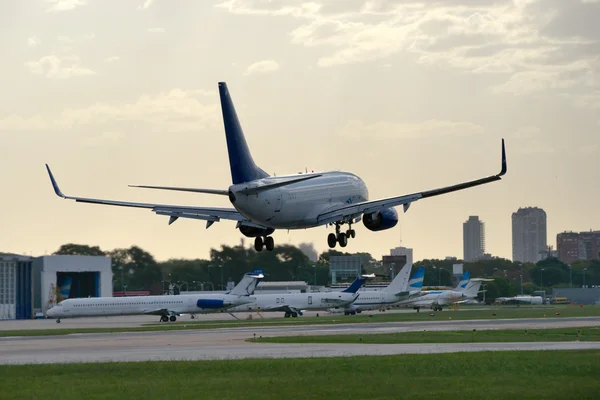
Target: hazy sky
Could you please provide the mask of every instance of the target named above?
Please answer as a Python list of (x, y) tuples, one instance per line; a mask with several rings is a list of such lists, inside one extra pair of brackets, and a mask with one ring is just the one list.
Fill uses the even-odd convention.
[[(109, 249), (137, 244), (162, 260), (172, 257), (208, 257), (210, 247), (238, 244), (242, 236), (233, 222), (221, 221), (206, 231), (204, 221), (180, 220), (168, 227), (168, 218), (154, 215), (151, 211), (77, 203), (57, 198), (53, 192), (43, 164), (49, 162), (63, 192), (70, 195), (187, 205), (230, 206), (225, 197), (127, 188), (131, 183), (227, 189), (231, 181), (216, 82), (226, 80), (255, 160), (268, 173), (286, 174), (307, 170), (345, 169), (364, 178), (372, 199), (410, 193), (498, 173), (500, 166), (500, 138), (506, 138), (509, 171), (504, 180), (465, 191), (415, 202), (393, 230), (373, 233), (360, 224), (346, 251), (368, 251), (378, 258), (401, 243), (414, 249), (416, 259), (462, 255), (462, 223), (475, 214), (486, 223), (487, 253), (511, 258), (511, 213), (523, 206), (540, 206), (548, 213), (548, 242), (553, 245), (558, 231), (600, 229), (600, 0), (446, 0), (442, 1), (376, 0), (195, 0), (3, 0), (0, 4), (1, 47), (0, 102), (1, 251), (42, 255), (69, 241)], [(301, 231), (276, 231), (275, 244), (313, 242), (319, 251), (326, 250), (327, 227)]]

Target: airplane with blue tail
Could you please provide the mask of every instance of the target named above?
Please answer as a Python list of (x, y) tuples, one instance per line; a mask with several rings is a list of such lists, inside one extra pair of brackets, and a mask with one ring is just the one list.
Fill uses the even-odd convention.
[(406, 264), (387, 287), (382, 290), (363, 290), (355, 301), (344, 308), (338, 310), (332, 309), (331, 312), (344, 312), (345, 315), (353, 315), (366, 310), (381, 309), (392, 306), (400, 301), (415, 298), (421, 296), (421, 289), (423, 284), (425, 268), (420, 268), (414, 273), (413, 278), (409, 280), (410, 273), (412, 269), (412, 264)]
[[(329, 248), (346, 247), (350, 238), (355, 238), (356, 233), (352, 225), (361, 221), (369, 231), (381, 231), (393, 228), (398, 222), (398, 214), (395, 208), (402, 206), (405, 213), (415, 201), (497, 181), (507, 172), (505, 148), (502, 138), (501, 170), (498, 174), (450, 186), (403, 195), (369, 201), (369, 192), (364, 181), (352, 172), (329, 171), (279, 176), (270, 176), (256, 164), (250, 152), (226, 82), (218, 83), (232, 183), (228, 188), (216, 189), (162, 186), (130, 185), (141, 188), (221, 195), (228, 199), (232, 207), (204, 207), (131, 202), (98, 199), (65, 195), (60, 189), (48, 165), (46, 167), (56, 196), (78, 202), (148, 209), (159, 215), (169, 217), (169, 225), (181, 218), (195, 219), (206, 221), (206, 228), (222, 220), (235, 221), (237, 229), (245, 236), (254, 239), (254, 249), (258, 251), (274, 249), (273, 233), (277, 230), (307, 229), (322, 226), (334, 227), (335, 231), (328, 234), (327, 241)], [(285, 143), (285, 137), (277, 138)]]
[(186, 314), (203, 314), (219, 312), (229, 312), (230, 308), (243, 304), (252, 302), (251, 296), (254, 292), (258, 284), (265, 276), (256, 270), (246, 274), (234, 288), (225, 293), (165, 295), (155, 296), (107, 297), (70, 298), (60, 302), (46, 311), (46, 317), (55, 318), (58, 324), (62, 318), (95, 317), (102, 316), (135, 315), (159, 315), (161, 322), (175, 322), (178, 316)]

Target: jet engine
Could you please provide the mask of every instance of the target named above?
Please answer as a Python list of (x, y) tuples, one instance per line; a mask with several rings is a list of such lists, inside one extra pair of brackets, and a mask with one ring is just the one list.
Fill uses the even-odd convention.
[(394, 227), (398, 222), (398, 214), (394, 208), (388, 208), (372, 213), (363, 215), (362, 219), (364, 226), (368, 229), (372, 231), (379, 231), (389, 229)]

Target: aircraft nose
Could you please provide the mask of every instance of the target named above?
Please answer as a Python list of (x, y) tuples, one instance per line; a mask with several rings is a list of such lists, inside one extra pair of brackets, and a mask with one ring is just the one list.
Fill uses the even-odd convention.
[(46, 311), (46, 316), (49, 317), (54, 317), (56, 315), (55, 311), (56, 311), (54, 307), (51, 308)]

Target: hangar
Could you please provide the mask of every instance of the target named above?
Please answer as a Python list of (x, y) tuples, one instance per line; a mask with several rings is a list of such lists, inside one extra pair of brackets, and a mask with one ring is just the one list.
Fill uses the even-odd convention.
[(30, 319), (33, 317), (32, 264), (33, 260), (31, 257), (12, 254), (2, 253), (0, 256), (0, 320), (5, 319)]
[(48, 308), (61, 301), (68, 298), (95, 297), (112, 297), (112, 281), (113, 277), (110, 257), (71, 255), (52, 255), (35, 258), (34, 264), (34, 288), (35, 296), (34, 307), (35, 311), (45, 313)]

